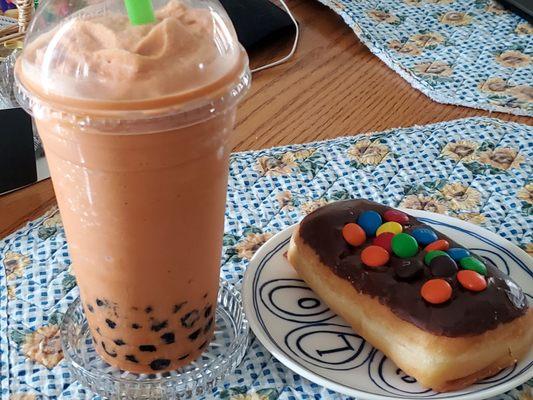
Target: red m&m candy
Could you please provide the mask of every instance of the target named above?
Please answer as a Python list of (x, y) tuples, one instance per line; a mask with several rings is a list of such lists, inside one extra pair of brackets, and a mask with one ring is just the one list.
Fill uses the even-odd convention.
[(452, 287), (446, 280), (442, 279), (431, 279), (424, 284), (421, 289), (421, 296), (428, 302), (432, 304), (439, 304), (443, 303), (447, 301), (451, 298), (452, 292)]
[(392, 239), (395, 235), (394, 233), (390, 232), (385, 232), (383, 233), (382, 233), (373, 240), (373, 245), (378, 246), (384, 248), (387, 252), (391, 253), (392, 251), (392, 247), (391, 243)]
[(429, 252), (434, 250), (438, 250), (445, 251), (449, 249), (449, 242), (443, 239), (439, 239), (427, 245), (424, 249), (424, 251)]
[(396, 222), (402, 224), (400, 225), (405, 225), (409, 223), (409, 216), (405, 213), (401, 211), (397, 210), (388, 210), (384, 212), (383, 216), (385, 221), (392, 222)]
[(486, 289), (487, 285), (486, 279), (482, 275), (475, 271), (471, 270), (462, 270), (457, 273), (457, 278), (459, 282), (465, 289), (477, 292), (482, 291)]
[(384, 266), (389, 261), (390, 257), (389, 253), (383, 248), (379, 246), (372, 245), (365, 248), (361, 253), (361, 259), (364, 264), (370, 267), (377, 267)]
[(350, 245), (355, 246), (359, 246), (363, 244), (366, 240), (366, 233), (358, 224), (354, 223), (349, 223), (344, 226), (342, 230), (342, 234), (344, 238)]

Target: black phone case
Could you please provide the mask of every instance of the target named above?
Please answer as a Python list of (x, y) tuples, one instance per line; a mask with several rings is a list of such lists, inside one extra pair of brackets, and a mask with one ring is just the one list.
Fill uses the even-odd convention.
[(239, 40), (246, 50), (249, 50), (261, 42), (278, 34), (282, 34), (286, 30), (288, 35), (291, 32), (289, 28), (294, 28), (292, 20), (286, 12), (268, 0), (219, 0), (226, 10), (232, 21), (235, 27)]

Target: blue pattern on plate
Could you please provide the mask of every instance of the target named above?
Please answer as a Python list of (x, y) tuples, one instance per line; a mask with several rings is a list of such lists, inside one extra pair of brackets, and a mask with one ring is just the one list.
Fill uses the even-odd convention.
[(413, 86), (434, 100), (443, 103), (455, 104), (522, 115), (533, 115), (533, 88), (532, 84), (533, 68), (533, 26), (518, 16), (506, 10), (494, 0), (379, 0), (318, 0), (339, 14), (367, 47), (391, 68), (397, 72)]
[[(479, 223), (527, 250), (533, 251), (533, 127), (486, 118), (475, 118), (388, 131), (380, 134), (341, 138), (329, 141), (234, 154), (231, 159), (224, 241), (222, 276), (238, 286), (251, 255), (271, 235), (291, 225), (315, 207), (328, 201), (353, 197), (364, 197), (393, 206), (401, 205), (441, 212)], [(94, 397), (72, 379), (58, 352), (57, 321), (78, 293), (70, 268), (70, 260), (60, 219), (57, 211), (52, 211), (0, 241), (0, 388), (3, 400), (90, 399)], [(252, 340), (242, 365), (208, 398), (219, 399), (252, 399), (250, 392), (258, 395), (253, 399), (342, 399), (346, 398), (311, 382), (290, 371), (270, 355), (256, 339)], [(517, 399), (532, 391), (528, 384), (498, 398), (502, 400)]]

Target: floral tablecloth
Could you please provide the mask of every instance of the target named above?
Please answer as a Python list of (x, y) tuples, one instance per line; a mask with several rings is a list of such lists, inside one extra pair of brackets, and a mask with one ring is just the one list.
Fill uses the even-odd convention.
[[(533, 253), (533, 127), (483, 118), (475, 118), (389, 131), (384, 133), (343, 138), (322, 142), (234, 154), (231, 160), (221, 276), (239, 286), (249, 260), (260, 245), (277, 232), (297, 221), (317, 207), (330, 201), (355, 197), (364, 197), (393, 206), (401, 206), (449, 214), (481, 225)], [(47, 214), (0, 241), (0, 391), (2, 400), (89, 399), (97, 398), (73, 381), (63, 359), (59, 341), (58, 324), (69, 303), (79, 294), (70, 271), (70, 260), (59, 213), (52, 209)], [(272, 357), (256, 339), (252, 338), (246, 357), (236, 371), (207, 398), (212, 399), (250, 400), (347, 399), (293, 373)], [(531, 400), (533, 381), (497, 398), (503, 400)]]
[(384, 62), (415, 87), (434, 100), (439, 102), (524, 115), (533, 115), (533, 26), (524, 19), (508, 11), (494, 0), (318, 0), (339, 14), (354, 31), (361, 41)]

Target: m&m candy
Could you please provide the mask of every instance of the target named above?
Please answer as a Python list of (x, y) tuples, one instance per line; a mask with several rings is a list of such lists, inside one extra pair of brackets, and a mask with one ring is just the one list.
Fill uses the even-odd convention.
[(479, 260), (478, 259), (471, 256), (469, 256), (461, 259), (459, 262), (460, 265), (463, 269), (468, 270), (476, 271), (478, 273), (482, 275), (487, 275), (487, 269), (484, 263)]
[(379, 227), (376, 232), (376, 236), (378, 236), (383, 233), (388, 232), (390, 232), (396, 234), (402, 233), (403, 229), (402, 225), (397, 222), (386, 222)]
[(392, 239), (391, 243), (392, 249), (395, 255), (401, 258), (408, 258), (413, 256), (417, 254), (418, 250), (418, 244), (416, 240), (410, 235), (405, 233), (400, 233), (395, 235)]
[(447, 255), (438, 255), (432, 259), (429, 265), (430, 269), (432, 275), (436, 277), (450, 277), (454, 276), (458, 269), (456, 262)]
[(429, 244), (425, 247), (424, 251), (429, 252), (429, 251), (438, 250), (445, 251), (449, 249), (449, 243), (447, 240), (441, 239), (433, 242)]
[(451, 298), (452, 292), (452, 287), (446, 280), (442, 279), (431, 279), (426, 282), (421, 288), (421, 295), (423, 299), (432, 304), (439, 304), (443, 303), (447, 301)]
[(424, 257), (424, 263), (428, 266), (429, 266), (433, 258), (437, 257), (438, 256), (444, 256), (449, 257), (447, 253), (443, 251), (439, 250), (435, 250), (427, 253)]
[(487, 283), (485, 277), (478, 273), (474, 271), (470, 270), (462, 270), (457, 273), (457, 278), (459, 282), (464, 288), (468, 290), (477, 292), (485, 290), (487, 286)]
[(432, 229), (428, 228), (421, 227), (417, 227), (411, 231), (411, 234), (417, 241), (421, 246), (425, 246), (429, 244), (438, 240), (438, 238), (436, 234)]
[(453, 260), (458, 262), (462, 258), (470, 256), (470, 252), (467, 250), (463, 248), (451, 248), (447, 250), (448, 255), (453, 259)]
[(401, 211), (397, 210), (389, 210), (385, 211), (383, 216), (385, 220), (385, 221), (392, 222), (396, 222), (402, 225), (405, 225), (409, 223), (409, 216), (405, 213)]
[(421, 275), (425, 267), (420, 263), (407, 259), (393, 258), (390, 263), (390, 267), (393, 268), (395, 275), (398, 279), (408, 281), (416, 278)]
[(392, 253), (392, 247), (391, 243), (392, 239), (395, 235), (394, 233), (389, 232), (385, 232), (374, 238), (373, 243), (373, 245), (379, 246), (383, 248), (389, 252), (390, 253)]
[(389, 253), (383, 248), (379, 246), (372, 245), (363, 249), (361, 253), (361, 259), (364, 264), (370, 267), (380, 267), (385, 265), (389, 261), (390, 257)]
[(365, 232), (367, 236), (371, 236), (375, 235), (377, 230), (382, 224), (382, 217), (378, 212), (370, 210), (371, 211), (365, 211), (361, 213), (357, 221), (357, 224), (362, 227)]
[(356, 247), (362, 245), (366, 240), (366, 236), (365, 231), (357, 224), (353, 223), (349, 223), (344, 226), (342, 230), (342, 234), (345, 240), (351, 245)]

